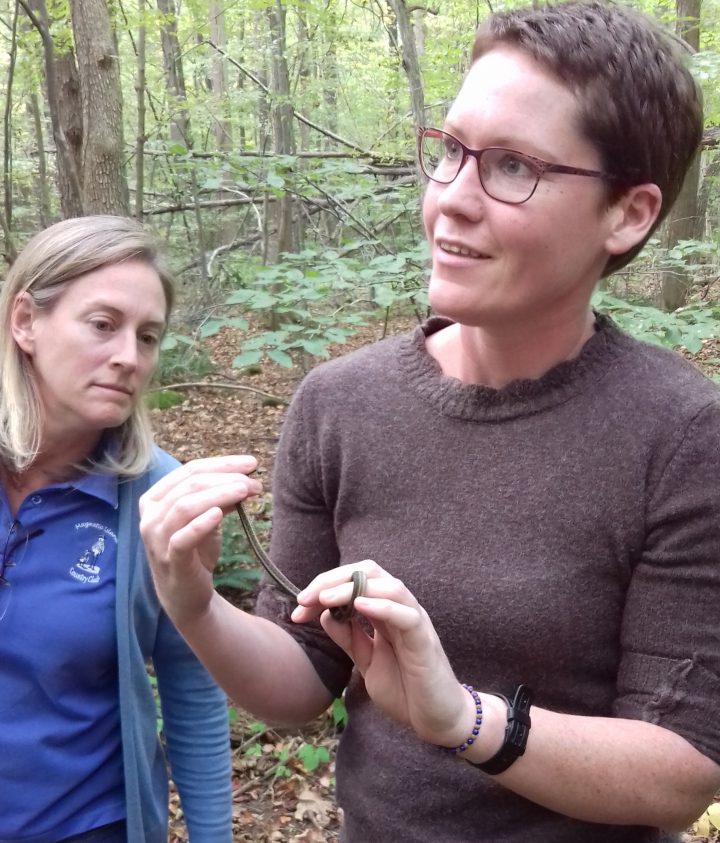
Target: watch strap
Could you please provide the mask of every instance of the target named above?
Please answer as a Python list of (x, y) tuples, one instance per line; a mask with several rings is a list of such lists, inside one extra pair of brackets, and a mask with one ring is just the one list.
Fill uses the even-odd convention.
[(521, 684), (516, 690), (512, 700), (502, 694), (492, 694), (504, 700), (508, 708), (507, 713), (507, 722), (503, 743), (498, 752), (485, 762), (478, 763), (467, 761), (489, 775), (496, 775), (505, 771), (525, 752), (531, 724), (529, 712), (532, 702), (532, 691), (528, 686)]

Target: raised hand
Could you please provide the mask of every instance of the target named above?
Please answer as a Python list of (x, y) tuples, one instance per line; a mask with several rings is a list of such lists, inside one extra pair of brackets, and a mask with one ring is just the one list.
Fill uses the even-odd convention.
[[(368, 694), (379, 707), (396, 720), (411, 727), (419, 737), (429, 742), (450, 747), (461, 743), (467, 735), (473, 701), (458, 683), (429, 616), (405, 585), (370, 559), (325, 572), (314, 579), (298, 596), (298, 605), (291, 618), (303, 624), (318, 615), (327, 634), (349, 655), (364, 678)], [(362, 569), (368, 577), (364, 593), (355, 600), (355, 611), (372, 626), (371, 635), (356, 617), (349, 624), (335, 621), (326, 609), (348, 603), (352, 592), (351, 575), (355, 569)]]
[(237, 502), (262, 492), (262, 484), (246, 475), (255, 470), (257, 463), (253, 457), (245, 455), (230, 455), (196, 460), (176, 469), (153, 486), (140, 498), (140, 529), (152, 570), (158, 596), (164, 608), (178, 626), (202, 614), (209, 604), (213, 593), (212, 572), (218, 560), (220, 548), (220, 527), (224, 514), (232, 510)]

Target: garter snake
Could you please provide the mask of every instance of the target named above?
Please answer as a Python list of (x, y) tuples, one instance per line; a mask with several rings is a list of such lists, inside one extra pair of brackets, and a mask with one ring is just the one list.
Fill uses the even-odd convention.
[[(249, 544), (256, 557), (266, 572), (279, 588), (291, 597), (296, 598), (300, 591), (275, 565), (262, 547), (252, 524), (242, 503), (236, 503), (236, 509)], [(351, 599), (347, 605), (331, 607), (330, 612), (334, 619), (340, 621), (348, 621), (352, 618), (355, 599), (364, 593), (367, 581), (367, 575), (362, 571), (355, 570), (352, 574), (351, 580), (353, 587)]]

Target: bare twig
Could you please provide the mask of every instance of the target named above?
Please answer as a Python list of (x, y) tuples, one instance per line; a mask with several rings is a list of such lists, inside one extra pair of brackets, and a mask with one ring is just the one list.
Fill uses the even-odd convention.
[(150, 389), (148, 392), (152, 393), (173, 390), (197, 388), (201, 388), (222, 389), (240, 391), (246, 391), (257, 394), (280, 404), (286, 405), (290, 402), (286, 399), (249, 386), (234, 384), (223, 382), (184, 382), (164, 385)]

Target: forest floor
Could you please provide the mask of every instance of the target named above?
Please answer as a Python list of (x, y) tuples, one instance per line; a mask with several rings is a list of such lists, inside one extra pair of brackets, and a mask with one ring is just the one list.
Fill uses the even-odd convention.
[[(337, 840), (342, 817), (334, 802), (334, 751), (337, 729), (329, 713), (302, 732), (271, 729), (231, 709), (234, 781), (234, 841), (246, 843), (330, 843)], [(186, 399), (182, 405), (152, 413), (157, 442), (182, 461), (221, 453), (251, 453), (257, 457), (265, 490), (271, 491), (273, 462), (281, 423), (289, 400), (304, 373), (298, 369), (288, 369), (266, 362), (253, 373), (232, 368), (231, 362), (238, 353), (239, 336), (228, 329), (205, 341), (204, 348), (217, 369), (201, 379), (204, 386), (182, 386)], [(333, 357), (381, 338), (386, 327), (381, 322), (365, 328), (344, 345), (330, 348)], [(698, 354), (689, 357), (708, 373), (720, 373), (720, 338), (706, 343)], [(171, 831), (168, 843), (185, 843), (186, 837), (176, 794), (171, 794)], [(393, 320), (387, 332), (393, 334), (408, 330), (418, 323), (412, 317)], [(719, 840), (697, 828), (684, 836), (686, 843), (704, 843)], [(250, 609), (253, 597), (243, 592), (225, 594), (233, 601)]]

